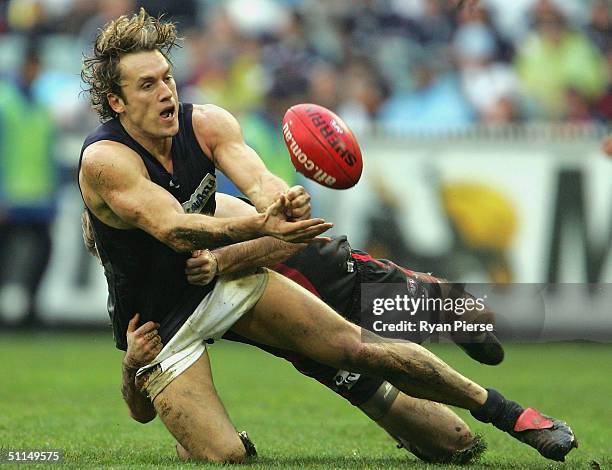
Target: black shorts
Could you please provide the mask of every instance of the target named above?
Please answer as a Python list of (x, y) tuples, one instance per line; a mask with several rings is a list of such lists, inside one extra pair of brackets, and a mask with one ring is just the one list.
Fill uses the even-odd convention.
[[(360, 308), (360, 283), (410, 283), (417, 288), (416, 295), (420, 295), (419, 291), (425, 289), (429, 290), (436, 285), (435, 278), (425, 274), (413, 272), (387, 260), (375, 259), (365, 252), (351, 249), (345, 238), (343, 241), (347, 248), (344, 255), (342, 272), (338, 270), (339, 260), (335, 260), (333, 269), (325, 270), (325, 263), (330, 261), (327, 257), (315, 258), (318, 253), (309, 253), (301, 259), (296, 258), (289, 260), (290, 269), (280, 268), (279, 272), (300, 284), (308, 281), (308, 289), (328, 304), (335, 307), (339, 314), (353, 323), (359, 324), (361, 315)], [(229, 331), (223, 338), (252, 345), (291, 362), (299, 372), (316, 380), (348, 400), (352, 404), (358, 406), (368, 401), (385, 380), (369, 375), (352, 373), (324, 365), (293, 352), (260, 344)], [(318, 275), (304, 276), (313, 264), (318, 266)], [(324, 279), (320, 278), (322, 272), (333, 273)]]

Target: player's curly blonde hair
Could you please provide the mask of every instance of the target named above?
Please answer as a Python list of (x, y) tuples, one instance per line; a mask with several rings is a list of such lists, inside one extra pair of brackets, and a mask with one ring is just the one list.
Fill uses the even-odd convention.
[(85, 91), (89, 93), (92, 106), (97, 112), (102, 122), (117, 116), (109, 105), (107, 95), (111, 93), (125, 98), (122, 94), (120, 83), (120, 78), (119, 62), (122, 55), (143, 51), (159, 50), (169, 62), (168, 54), (175, 45), (177, 40), (176, 28), (174, 23), (149, 16), (142, 7), (139, 12), (130, 17), (123, 15), (105, 25), (99, 32), (96, 38), (92, 55), (84, 58), (81, 76), (87, 87)]

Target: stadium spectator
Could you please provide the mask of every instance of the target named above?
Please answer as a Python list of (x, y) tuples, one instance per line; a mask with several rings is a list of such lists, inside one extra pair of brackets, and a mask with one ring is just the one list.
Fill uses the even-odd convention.
[(604, 59), (585, 34), (577, 30), (570, 28), (562, 12), (549, 0), (539, 0), (533, 11), (533, 18), (536, 29), (521, 46), (516, 62), (516, 67), (526, 94), (535, 106), (534, 112), (536, 116), (559, 120), (567, 111), (566, 91), (571, 88), (587, 99), (593, 99), (600, 95), (605, 87), (606, 75)]
[(612, 47), (612, 16), (610, 12), (610, 3), (605, 0), (597, 0), (594, 4), (591, 13), (590, 21), (587, 27), (587, 33), (592, 42), (599, 48), (602, 53), (606, 53), (607, 50)]
[[(179, 84), (188, 84), (182, 95), (190, 100), (215, 102), (237, 113), (268, 113), (266, 94), (279, 71), (294, 68), (291, 73), (309, 81), (317, 62), (333, 64), (343, 74), (354, 59), (364, 57), (375, 66), (377, 78), (374, 82), (350, 77), (346, 90), (342, 85), (334, 102), (365, 122), (378, 117), (371, 111), (365, 114), (359, 102), (368, 100), (387, 110), (396, 108), (404, 100), (417, 103), (423, 99), (423, 80), (422, 54), (435, 66), (433, 86), (428, 93), (447, 109), (461, 103), (461, 122), (465, 122), (465, 109), (476, 108), (476, 113), (468, 112), (470, 123), (515, 121), (518, 117), (560, 120), (575, 114), (566, 108), (577, 99), (588, 106), (588, 116), (601, 116), (598, 98), (605, 92), (606, 76), (603, 58), (610, 42), (610, 4), (604, 0), (593, 0), (586, 9), (582, 0), (484, 0), (470, 3), (472, 7), (457, 11), (456, 3), (439, 0), (328, 2), (317, 0), (274, 1), (270, 0), (235, 0), (224, 2), (209, 0), (163, 3), (158, 0), (120, 0), (98, 1), (74, 0), (11, 0), (0, 5), (0, 58), (11, 60), (0, 65), (0, 70), (10, 67), (13, 56), (21, 54), (13, 45), (24, 35), (35, 32), (43, 35), (43, 44), (55, 44), (54, 36), (73, 37), (82, 40), (84, 50), (98, 27), (110, 18), (144, 4), (154, 12), (178, 19), (182, 35), (188, 38), (188, 44), (177, 62), (176, 78)], [(467, 71), (465, 62), (455, 63), (448, 47), (451, 39), (466, 36), (476, 37), (478, 28), (485, 31), (495, 45), (473, 81), (474, 70)], [(509, 71), (498, 64), (513, 62), (520, 80), (518, 91)], [(422, 126), (427, 130), (431, 121), (436, 131), (447, 126), (426, 116)], [(488, 84), (482, 98), (474, 95), (475, 81)], [(459, 75), (464, 86), (457, 91), (453, 89), (453, 77)], [(45, 53), (44, 67), (58, 67)], [(368, 98), (361, 91), (370, 85), (375, 88)], [(521, 53), (513, 60), (515, 45)], [(451, 118), (448, 125), (455, 126), (457, 119)], [(474, 102), (476, 96), (489, 104)], [(76, 75), (78, 70), (62, 70)]]
[(367, 60), (361, 60), (355, 59), (344, 68), (342, 100), (338, 107), (338, 112), (353, 131), (358, 135), (371, 129), (377, 120), (381, 108), (388, 94), (388, 89), (382, 78), (376, 72), (374, 65)]
[(604, 121), (608, 120), (612, 120), (612, 44), (610, 44), (608, 48), (606, 56), (608, 72), (608, 81), (607, 86), (605, 91), (602, 95), (598, 100), (596, 106), (596, 112), (598, 117)]
[(197, 66), (186, 82), (193, 87), (188, 94), (190, 99), (200, 97), (206, 102), (215, 102), (238, 113), (262, 108), (265, 91), (265, 79), (262, 61), (262, 45), (257, 38), (242, 33), (226, 8), (218, 7), (211, 11), (206, 27), (199, 38), (195, 38), (193, 42), (197, 47), (191, 51), (197, 56)]
[(294, 104), (304, 101), (303, 92), (306, 88), (305, 80), (301, 76), (291, 77), (283, 76), (275, 79), (271, 88), (266, 95), (266, 105), (262, 109), (243, 114), (240, 118), (245, 140), (261, 157), (268, 168), (275, 174), (291, 185), (298, 184), (298, 177), (296, 171), (287, 155), (287, 150), (283, 140), (279, 137), (282, 133), (281, 124), (285, 111)]
[[(534, 25), (530, 20), (532, 10), (539, 0), (513, 0), (511, 3), (506, 0), (483, 0), (481, 3), (489, 8), (492, 13), (492, 19), (497, 31), (506, 39), (516, 44), (520, 44), (530, 33), (533, 29)], [(550, 0), (556, 8), (560, 10), (573, 26), (581, 27), (585, 24), (588, 18), (588, 10), (586, 9), (584, 0)]]
[(163, 0), (137, 0), (135, 7), (137, 9), (141, 7), (145, 8), (151, 15), (156, 16), (165, 15), (163, 16), (181, 25), (182, 30), (188, 30), (197, 26), (200, 19), (199, 10), (199, 2), (196, 0), (185, 0), (170, 2)]
[(595, 119), (595, 118), (592, 108), (584, 95), (574, 88), (570, 87), (565, 90), (565, 108), (563, 117), (563, 121), (578, 124), (582, 123), (583, 124), (590, 122)]
[(454, 51), (460, 74), (462, 87), (466, 97), (478, 113), (481, 121), (489, 123), (507, 123), (515, 120), (517, 115), (515, 100), (519, 93), (519, 83), (512, 67), (496, 58), (500, 56), (498, 47), (501, 41), (496, 40), (495, 35), (485, 21), (473, 21), (467, 20), (460, 26), (454, 39)]
[(129, 13), (135, 7), (133, 0), (105, 0), (98, 3), (97, 13), (92, 16), (83, 24), (78, 33), (79, 39), (82, 43), (87, 45), (92, 44), (98, 30), (111, 19), (120, 15)]
[(440, 70), (435, 58), (424, 55), (414, 64), (415, 70), (415, 80), (413, 89), (409, 91), (395, 91), (381, 109), (380, 115), (382, 124), (387, 126), (394, 131), (430, 133), (440, 132), (450, 129), (463, 129), (476, 120), (474, 112), (462, 93), (456, 75), (452, 72)]
[(44, 32), (43, 23), (44, 25), (46, 11), (43, 6), (42, 2), (34, 1), (20, 2), (12, 1), (7, 3), (6, 12), (6, 17), (9, 29), (23, 33), (36, 35)]
[(54, 126), (48, 110), (40, 102), (35, 90), (35, 84), (41, 70), (39, 54), (36, 43), (31, 43), (18, 75), (11, 80), (0, 80), (0, 266), (0, 316), (7, 320), (15, 322), (34, 317), (35, 295), (49, 258), (51, 246), (50, 228), (55, 212), (56, 176), (52, 153), (54, 140)]
[(8, 28), (7, 19), (7, 10), (8, 4), (7, 2), (3, 2), (1, 3), (0, 4), (0, 34), (5, 33)]
[(513, 43), (504, 37), (496, 28), (490, 12), (490, 8), (486, 8), (486, 3), (479, 3), (476, 7), (468, 9), (462, 9), (457, 14), (458, 25), (455, 37), (461, 30), (467, 26), (478, 26), (487, 31), (491, 37), (494, 47), (495, 54), (493, 58), (497, 61), (508, 63), (512, 62), (515, 52)]
[(339, 101), (340, 91), (340, 87), (341, 78), (338, 69), (333, 63), (325, 61), (320, 61), (315, 64), (308, 76), (308, 101), (312, 102), (331, 109), (337, 109)]

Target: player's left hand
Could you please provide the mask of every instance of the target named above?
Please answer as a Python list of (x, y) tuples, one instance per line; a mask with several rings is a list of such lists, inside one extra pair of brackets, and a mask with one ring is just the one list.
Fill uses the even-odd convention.
[(303, 186), (297, 185), (292, 187), (285, 193), (288, 206), (286, 216), (293, 220), (308, 220), (311, 216), (311, 203), (310, 205), (311, 198)]
[(140, 318), (140, 314), (136, 313), (133, 318), (129, 321), (126, 334), (127, 338), (127, 349), (123, 361), (125, 366), (132, 369), (137, 369), (148, 364), (161, 352), (163, 345), (157, 329), (160, 325), (152, 321), (149, 321), (139, 327), (137, 326)]
[(204, 286), (210, 283), (218, 273), (218, 265), (217, 258), (208, 250), (197, 250), (192, 253), (192, 257), (187, 260), (186, 264), (185, 273), (187, 277), (187, 281), (191, 284)]

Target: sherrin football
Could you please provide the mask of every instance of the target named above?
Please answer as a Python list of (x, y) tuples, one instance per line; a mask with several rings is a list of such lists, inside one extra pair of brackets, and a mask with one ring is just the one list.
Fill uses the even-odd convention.
[(360, 179), (363, 167), (361, 153), (358, 143), (350, 129), (336, 114), (321, 106), (314, 104), (298, 104), (287, 110), (282, 122), (283, 136), (291, 157), (292, 162), (296, 170), (308, 178), (327, 187), (335, 189), (346, 189), (355, 185)]

